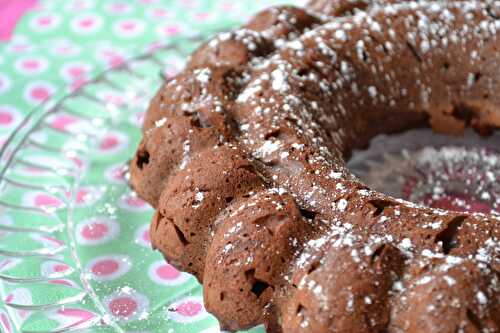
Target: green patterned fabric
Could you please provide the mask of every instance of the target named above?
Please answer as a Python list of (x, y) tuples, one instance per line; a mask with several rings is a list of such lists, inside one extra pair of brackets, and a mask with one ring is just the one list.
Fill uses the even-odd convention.
[[(127, 58), (140, 53), (159, 42), (169, 41), (199, 33), (208, 34), (212, 31), (219, 31), (233, 27), (261, 8), (274, 4), (286, 2), (286, 0), (248, 0), (244, 1), (224, 0), (120, 0), (101, 1), (93, 0), (49, 0), (39, 2), (16, 23), (14, 32), (10, 39), (0, 43), (0, 137), (4, 138), (27, 113), (54, 92), (62, 90), (71, 91), (106, 68), (118, 65)], [(27, 0), (7, 0), (0, 3), (0, 9), (8, 3), (21, 3)], [(0, 30), (3, 23), (0, 16)]]

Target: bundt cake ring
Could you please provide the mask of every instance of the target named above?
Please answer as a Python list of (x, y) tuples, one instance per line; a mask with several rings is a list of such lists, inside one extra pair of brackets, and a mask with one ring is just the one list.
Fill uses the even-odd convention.
[[(366, 146), (371, 138), (380, 133), (392, 133), (426, 125), (441, 133), (459, 134), (468, 126), (485, 135), (500, 125), (500, 6), (499, 2), (472, 1), (377, 3), (329, 1), (313, 1), (305, 10), (287, 6), (265, 9), (241, 29), (219, 35), (194, 52), (184, 71), (164, 84), (152, 101), (145, 118), (143, 138), (131, 163), (131, 184), (138, 194), (156, 208), (150, 231), (153, 246), (173, 265), (196, 276), (204, 285), (205, 307), (218, 318), (224, 330), (238, 330), (265, 323), (268, 332), (500, 332), (500, 217), (494, 214), (464, 213), (427, 208), (371, 190), (347, 170), (346, 161), (352, 149)], [(500, 175), (491, 175), (490, 181), (500, 181)]]

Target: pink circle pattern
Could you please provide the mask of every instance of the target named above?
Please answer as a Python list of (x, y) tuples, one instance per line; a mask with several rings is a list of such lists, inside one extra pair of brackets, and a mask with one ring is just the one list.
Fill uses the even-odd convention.
[(120, 226), (117, 221), (109, 218), (101, 217), (96, 217), (84, 221), (78, 224), (76, 228), (76, 239), (78, 243), (82, 245), (93, 246), (102, 244), (110, 241), (114, 239), (119, 235), (120, 231)]
[(126, 182), (126, 167), (127, 166), (122, 163), (114, 165), (113, 165), (106, 170), (105, 172), (105, 176), (107, 180), (113, 183), (118, 184), (125, 184)]
[(74, 133), (84, 126), (83, 125), (81, 119), (69, 114), (59, 114), (54, 116), (48, 120), (50, 126), (58, 131)]
[(48, 67), (48, 60), (42, 57), (38, 56), (31, 56), (29, 57), (24, 57), (18, 60), (13, 64), (16, 70), (25, 75), (31, 75), (40, 74), (44, 72)]
[(0, 129), (6, 129), (10, 130), (16, 127), (19, 123), (22, 117), (20, 112), (15, 107), (7, 105), (0, 105)]
[[(85, 207), (95, 203), (99, 200), (102, 194), (101, 190), (95, 187), (85, 186), (86, 187), (81, 187), (76, 190), (74, 194), (74, 203), (77, 207)], [(65, 194), (69, 201), (71, 198), (73, 194), (70, 192), (66, 192)]]
[(159, 38), (165, 38), (172, 37), (179, 34), (181, 31), (181, 26), (175, 24), (169, 23), (163, 25), (159, 25), (156, 30), (157, 34)]
[(33, 43), (29, 41), (27, 37), (22, 35), (17, 35), (13, 36), (9, 44), (7, 45), (6, 50), (11, 53), (16, 54), (20, 54), (28, 52), (33, 50), (34, 49), (34, 45)]
[(123, 38), (133, 38), (138, 36), (144, 32), (145, 28), (145, 22), (141, 20), (135, 19), (124, 19), (122, 20), (118, 20), (113, 26), (113, 31), (118, 37)]
[(69, 40), (64, 38), (60, 38), (62, 39), (55, 40), (50, 50), (49, 50), (52, 55), (62, 57), (70, 57), (78, 55), (81, 51), (81, 47)]
[(133, 320), (148, 312), (149, 306), (149, 300), (146, 296), (139, 293), (129, 288), (122, 288), (122, 290), (116, 293), (111, 295), (106, 298), (105, 303), (109, 311), (117, 320), (126, 322), (127, 321)]
[(156, 283), (161, 285), (170, 286), (175, 286), (180, 285), (184, 283), (190, 279), (190, 275), (179, 271), (174, 267), (165, 261), (161, 260), (154, 263), (150, 266), (148, 270), (148, 274), (151, 280)]
[(47, 12), (36, 16), (30, 20), (30, 26), (32, 31), (39, 32), (43, 32), (50, 31), (56, 28), (60, 25), (61, 21), (61, 16), (53, 12)]
[(64, 207), (65, 203), (59, 198), (52, 194), (44, 192), (36, 191), (32, 191), (34, 192), (29, 192), (24, 195), (23, 200), (24, 204), (29, 207), (34, 207), (43, 210), (55, 210)]
[(115, 1), (107, 4), (106, 3), (105, 9), (109, 14), (116, 15), (120, 15), (128, 13), (132, 11), (133, 7), (128, 3), (124, 1)]
[(129, 119), (132, 124), (138, 127), (142, 127), (143, 121), (144, 121), (145, 111), (142, 111), (142, 110), (132, 114)]
[(167, 8), (161, 7), (153, 7), (155, 8), (151, 8), (147, 11), (147, 15), (155, 19), (164, 19), (169, 18), (172, 14)]
[(47, 277), (59, 277), (65, 275), (73, 270), (72, 269), (69, 265), (68, 265), (64, 263), (56, 261), (54, 261), (48, 260), (50, 261), (45, 261), (41, 266), (41, 272), (42, 276)]
[(115, 132), (110, 132), (105, 134), (104, 136), (100, 138), (99, 142), (97, 144), (97, 149), (100, 153), (105, 154), (112, 154), (117, 153), (121, 151), (126, 148), (129, 140), (128, 136), (123, 133), (114, 131)]
[(123, 276), (131, 269), (132, 265), (131, 260), (128, 256), (122, 255), (105, 255), (96, 257), (89, 261), (87, 265), (86, 271), (90, 273), (93, 279), (99, 281), (108, 281), (117, 279)]
[(118, 47), (114, 46), (106, 45), (108, 46), (103, 46), (98, 48), (95, 54), (96, 59), (100, 62), (104, 63), (106, 67), (111, 68), (115, 68), (123, 64), (126, 60), (127, 56), (124, 50)]
[(88, 0), (75, 0), (68, 2), (68, 3), (65, 9), (71, 12), (75, 12), (76, 13), (93, 8), (95, 4), (94, 1)]
[(92, 68), (90, 64), (83, 62), (67, 62), (62, 65), (60, 72), (61, 76), (67, 81), (72, 82), (76, 80), (89, 77), (89, 74)]
[(103, 24), (103, 18), (97, 14), (93, 13), (85, 13), (78, 15), (72, 19), (71, 23), (71, 27), (72, 31), (79, 35), (89, 35), (95, 33), (100, 30)]
[(11, 85), (11, 80), (7, 75), (0, 73), (0, 94), (2, 94), (6, 92), (10, 89)]
[(26, 87), (24, 93), (24, 97), (27, 102), (33, 105), (37, 105), (47, 100), (55, 91), (55, 86), (51, 83), (44, 81), (31, 81)]
[(170, 305), (167, 314), (168, 318), (178, 323), (190, 323), (198, 321), (204, 319), (208, 314), (205, 309), (201, 297), (185, 297)]
[[(123, 106), (126, 102), (126, 98), (122, 95), (124, 94), (119, 94), (115, 92), (107, 91), (103, 91), (105, 92), (98, 92), (99, 97), (103, 102), (112, 104), (118, 107)], [(106, 56), (102, 55), (100, 55), (104, 57)]]
[(120, 199), (119, 203), (120, 207), (121, 207), (129, 211), (136, 212), (141, 212), (150, 211), (152, 210), (150, 205), (133, 193), (125, 193)]
[(150, 225), (147, 223), (137, 229), (135, 236), (135, 243), (143, 247), (150, 248), (151, 248), (151, 240), (149, 230)]

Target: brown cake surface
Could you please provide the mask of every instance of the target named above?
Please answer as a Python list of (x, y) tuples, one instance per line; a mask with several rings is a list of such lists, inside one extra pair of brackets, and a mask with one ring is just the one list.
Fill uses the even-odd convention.
[[(315, 1), (303, 9), (287, 6), (270, 8), (260, 13), (241, 29), (220, 34), (200, 47), (189, 60), (185, 70), (162, 87), (152, 101), (144, 122), (144, 137), (131, 164), (131, 183), (137, 193), (157, 209), (151, 225), (152, 243), (172, 265), (194, 274), (204, 285), (205, 307), (218, 318), (223, 329), (234, 330), (265, 324), (269, 332), (500, 332), (500, 218), (498, 214), (464, 213), (427, 208), (371, 190), (348, 171), (345, 161), (353, 149), (366, 146), (373, 136), (427, 125), (441, 133), (458, 134), (470, 126), (483, 135), (500, 126), (500, 3), (484, 1), (408, 2), (355, 0)], [(500, 175), (492, 175), (492, 181), (500, 181)]]

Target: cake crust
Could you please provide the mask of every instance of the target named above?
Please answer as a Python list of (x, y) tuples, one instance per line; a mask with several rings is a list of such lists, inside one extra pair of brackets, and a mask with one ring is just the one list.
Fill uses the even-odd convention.
[(165, 83), (150, 104), (143, 127), (144, 137), (131, 164), (131, 184), (138, 194), (157, 209), (151, 225), (151, 242), (174, 266), (194, 274), (204, 285), (205, 307), (218, 318), (223, 329), (234, 330), (265, 324), (269, 332), (500, 332), (500, 217), (495, 214), (463, 213), (428, 208), (373, 191), (348, 171), (345, 161), (353, 149), (366, 146), (373, 136), (427, 125), (438, 132), (457, 135), (470, 126), (483, 135), (500, 126), (500, 3), (484, 1), (410, 2), (349, 0), (343, 1), (313, 1), (303, 9), (287, 6), (271, 8), (259, 13), (241, 29), (218, 35), (194, 52), (182, 73)]

